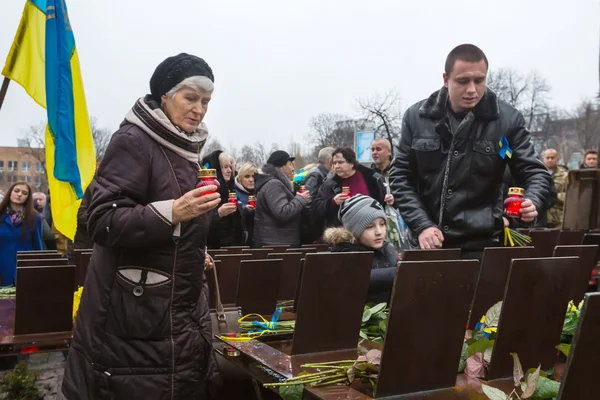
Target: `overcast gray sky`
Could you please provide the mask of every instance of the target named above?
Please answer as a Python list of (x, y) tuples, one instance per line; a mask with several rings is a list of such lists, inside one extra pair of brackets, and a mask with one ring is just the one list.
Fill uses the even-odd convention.
[[(523, 71), (538, 70), (552, 87), (552, 104), (570, 108), (583, 98), (594, 96), (598, 90), (598, 53), (600, 5), (598, 0), (487, 0), (422, 0), (305, 0), (301, 1), (249, 0), (202, 1), (184, 0), (161, 1), (157, 0), (66, 0), (79, 54), (89, 113), (97, 117), (100, 125), (115, 130), (135, 100), (149, 91), (148, 81), (157, 64), (167, 57), (184, 51), (205, 58), (215, 73), (215, 91), (206, 119), (211, 135), (227, 146), (261, 141), (266, 144), (305, 140), (309, 119), (324, 111), (356, 115), (356, 99), (395, 89), (400, 93), (404, 108), (441, 87), (445, 56), (454, 46), (466, 42), (477, 44), (487, 53), (491, 68), (510, 67)], [(45, 111), (35, 104), (17, 84), (11, 84), (0, 118), (0, 145), (16, 145), (16, 140), (29, 126), (45, 119)], [(0, 19), (0, 65), (4, 64), (23, 10), (24, 0), (2, 0)]]

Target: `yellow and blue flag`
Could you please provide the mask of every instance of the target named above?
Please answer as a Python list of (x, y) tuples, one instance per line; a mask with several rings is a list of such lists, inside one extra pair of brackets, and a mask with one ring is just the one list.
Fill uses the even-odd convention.
[(67, 10), (65, 0), (27, 0), (25, 6), (23, 15), (12, 46), (8, 55), (2, 74), (6, 77), (20, 84), (35, 101), (47, 110), (48, 122), (46, 129), (46, 163), (52, 207), (52, 216), (56, 229), (70, 239), (74, 239), (77, 223), (77, 213), (83, 194), (93, 177), (96, 165), (94, 146), (73, 32)]

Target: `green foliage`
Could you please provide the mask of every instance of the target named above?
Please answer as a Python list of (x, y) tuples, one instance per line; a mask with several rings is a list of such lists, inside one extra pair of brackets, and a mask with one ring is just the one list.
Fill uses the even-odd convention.
[(304, 384), (297, 384), (293, 385), (285, 386), (280, 387), (279, 392), (280, 395), (283, 400), (302, 400), (302, 397), (304, 388)]
[(13, 371), (5, 375), (0, 385), (0, 393), (4, 395), (3, 400), (42, 400), (38, 387), (36, 384), (37, 378), (37, 374), (33, 372), (30, 372), (26, 364), (18, 364)]
[(363, 313), (361, 330), (359, 334), (361, 338), (369, 340), (378, 343), (383, 343), (386, 331), (387, 331), (388, 317), (388, 311), (386, 302), (375, 305), (371, 304), (367, 304), (364, 309)]

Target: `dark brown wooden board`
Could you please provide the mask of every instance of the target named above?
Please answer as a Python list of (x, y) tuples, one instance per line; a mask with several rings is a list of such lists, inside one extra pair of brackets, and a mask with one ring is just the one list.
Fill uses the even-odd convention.
[(223, 247), (220, 249), (226, 249), (228, 252), (228, 254), (241, 254), (243, 249), (248, 249), (251, 247), (247, 246), (226, 246), (228, 247)]
[(244, 315), (254, 313), (262, 315), (271, 315), (275, 310), (278, 298), (277, 293), (281, 275), (282, 259), (272, 259), (270, 260), (247, 260), (241, 261), (241, 265), (238, 284), (236, 302), (236, 306), (241, 307)]
[(404, 254), (402, 260), (405, 261), (423, 261), (446, 260), (460, 260), (461, 249), (432, 249), (430, 250), (407, 250)]
[[(401, 262), (395, 279), (387, 331), (383, 351), (377, 387), (376, 398), (442, 388), (454, 386), (461, 353), (467, 320), (476, 282), (479, 262), (475, 260), (439, 260), (431, 261)], [(443, 333), (439, 330), (443, 325)]]
[(547, 229), (545, 230), (532, 230), (529, 234), (532, 240), (531, 246), (535, 247), (536, 257), (552, 257), (553, 252), (555, 247), (558, 243), (560, 231), (555, 229)]
[(542, 369), (547, 370), (553, 367), (556, 359), (557, 351), (555, 347), (559, 343), (570, 294), (570, 278), (578, 273), (579, 257), (566, 257), (564, 258), (542, 258), (513, 260), (504, 297), (498, 328), (498, 332), (492, 354), (488, 376), (488, 379), (498, 379), (512, 376), (513, 368), (513, 360), (510, 353), (517, 353), (525, 370), (536, 367), (541, 363)]
[[(589, 233), (584, 235), (584, 238), (582, 244), (585, 245), (596, 245), (600, 246), (600, 233)], [(600, 262), (600, 250), (597, 254), (597, 262)]]
[(39, 252), (35, 251), (37, 252), (19, 252), (17, 255), (17, 260), (41, 259), (52, 259), (61, 258), (65, 257), (60, 253), (56, 252)]
[(54, 259), (19, 259), (17, 262), (17, 267), (25, 267), (46, 266), (59, 266), (68, 265), (68, 258), (56, 258)]
[(586, 294), (583, 307), (581, 312), (579, 325), (575, 334), (567, 362), (565, 371), (558, 395), (558, 400), (596, 400), (599, 398), (598, 387), (596, 379), (600, 376), (600, 363), (598, 359), (600, 352), (600, 293)]
[(257, 260), (261, 259), (263, 260), (268, 259), (268, 254), (273, 253), (275, 251), (271, 248), (263, 248), (261, 249), (244, 249), (242, 250), (242, 254), (251, 254), (253, 260)]
[(356, 348), (365, 304), (368, 290), (373, 257), (373, 252), (350, 252), (348, 253), (335, 253), (307, 254), (304, 265), (300, 285), (300, 293), (297, 306), (297, 316), (291, 352), (292, 355), (344, 350)]
[(559, 236), (558, 245), (581, 245), (583, 241), (584, 236), (586, 232), (585, 230), (561, 230)]
[(305, 254), (316, 253), (318, 252), (317, 248), (312, 247), (308, 248), (303, 248), (288, 248), (284, 251), (289, 252), (299, 252)]
[(469, 329), (473, 329), (487, 310), (495, 304), (503, 299), (511, 265), (512, 259), (521, 258), (533, 258), (536, 250), (532, 247), (499, 247), (497, 248), (488, 248), (484, 249), (483, 257), (471, 310), (471, 315), (469, 319)]
[(241, 263), (242, 260), (251, 260), (252, 256), (248, 254), (230, 254), (226, 255), (219, 255), (215, 256), (215, 261), (220, 260), (221, 264), (218, 271), (219, 287), (222, 304), (235, 304), (237, 296), (237, 292)]
[(15, 335), (22, 335), (61, 332), (72, 331), (72, 323), (73, 302), (74, 294), (73, 289), (75, 278), (75, 265), (70, 265), (64, 266), (49, 266), (21, 267), (17, 268), (16, 302), (15, 311)]
[(301, 259), (305, 256), (301, 253), (286, 252), (282, 253), (272, 253), (267, 257), (270, 259), (282, 259), (282, 265), (281, 276), (278, 288), (278, 294), (279, 300), (294, 300), (296, 295), (299, 277), (300, 265)]
[(307, 244), (300, 246), (303, 248), (315, 248), (319, 251), (317, 252), (325, 252), (329, 251), (330, 247), (330, 245), (321, 243), (317, 244), (316, 243), (314, 244)]
[(598, 245), (561, 246), (560, 245), (555, 248), (554, 257), (563, 257), (576, 256), (580, 259), (578, 263), (579, 270), (577, 274), (571, 277), (569, 281), (571, 285), (569, 299), (574, 301), (576, 305), (580, 303), (588, 289), (589, 282), (592, 275), (592, 271), (596, 265), (596, 259), (599, 247)]

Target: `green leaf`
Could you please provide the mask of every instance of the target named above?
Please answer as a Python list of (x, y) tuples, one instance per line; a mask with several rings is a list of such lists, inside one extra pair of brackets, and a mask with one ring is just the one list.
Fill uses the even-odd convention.
[(365, 309), (363, 314), (362, 321), (364, 323), (368, 321), (371, 318), (372, 314), (371, 310), (369, 309)]
[(493, 351), (493, 346), (487, 348), (484, 353), (484, 362), (485, 360), (488, 364), (489, 362), (490, 364)]
[(569, 344), (562, 344), (562, 343), (555, 347), (560, 351), (567, 357), (569, 356), (571, 345)]
[(364, 339), (369, 340), (369, 338), (365, 331), (364, 332), (362, 328), (359, 332), (359, 336)]
[(484, 353), (488, 348), (493, 346), (495, 341), (487, 339), (483, 339), (476, 342), (470, 345), (467, 350), (466, 354), (466, 358), (468, 358), (477, 353)]
[(484, 394), (491, 400), (508, 400), (508, 396), (502, 391), (496, 388), (483, 384), (482, 387)]
[(382, 334), (386, 334), (385, 333), (387, 330), (387, 321), (381, 321), (379, 324), (379, 328)]
[(538, 400), (542, 400), (551, 399), (557, 396), (560, 387), (560, 383), (550, 379), (540, 376), (538, 381), (537, 386), (532, 398)]
[(487, 337), (484, 332), (475, 330), (472, 334), (472, 339), (469, 340), (479, 341), (485, 339), (487, 339)]
[(528, 376), (526, 385), (522, 395), (521, 396), (522, 399), (526, 399), (531, 397), (534, 393), (536, 389), (538, 381), (540, 377), (541, 363), (538, 367), (532, 374)]
[(524, 375), (521, 363), (517, 353), (510, 353), (513, 358), (513, 378), (515, 387), (519, 387), (521, 379), (525, 376)]
[[(534, 368), (530, 368), (525, 374), (526, 378), (537, 370)], [(539, 375), (544, 377), (548, 377), (547, 372), (541, 370)]]
[(387, 303), (383, 302), (384, 303), (380, 303), (370, 308), (371, 313), (373, 314), (377, 314), (382, 311), (387, 307)]
[(497, 327), (499, 322), (501, 312), (502, 308), (502, 301), (500, 301), (490, 308), (487, 312), (485, 316), (485, 324), (489, 327)]
[(301, 384), (295, 384), (297, 385), (281, 386), (278, 392), (283, 400), (302, 400), (303, 391), (305, 386)]

